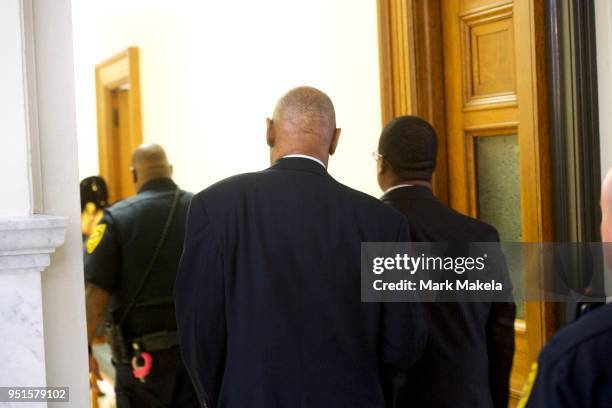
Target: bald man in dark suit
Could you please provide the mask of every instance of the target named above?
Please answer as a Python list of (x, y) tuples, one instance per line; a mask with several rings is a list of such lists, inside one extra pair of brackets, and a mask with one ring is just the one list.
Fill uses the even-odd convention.
[(327, 95), (314, 88), (301, 87), (292, 90), (280, 99), (268, 124), (267, 140), (272, 166), (263, 171), (235, 176), (213, 185), (195, 196), (189, 212), (185, 247), (175, 288), (175, 295), (180, 345), (186, 363), (203, 407), (296, 408), (385, 408), (386, 373), (408, 367), (420, 354), (426, 340), (426, 325), (421, 304), (361, 303), (360, 279), (361, 242), (409, 241), (408, 223), (399, 213), (367, 195), (351, 189), (334, 180), (327, 172), (328, 158), (335, 152), (340, 132), (336, 127), (333, 104)]

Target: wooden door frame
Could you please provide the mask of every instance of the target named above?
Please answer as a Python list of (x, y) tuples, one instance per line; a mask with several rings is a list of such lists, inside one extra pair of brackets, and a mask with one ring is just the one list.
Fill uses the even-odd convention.
[(377, 0), (378, 18), (379, 50), (381, 98), (381, 109), (383, 126), (395, 117), (408, 114), (420, 116), (432, 124), (439, 137), (438, 146), (437, 164), (433, 179), (435, 195), (444, 202), (448, 203), (446, 129), (444, 102), (444, 74), (441, 19), (441, 0)]
[[(380, 60), (381, 102), (383, 123), (401, 114), (415, 114), (437, 123), (436, 130), (444, 150), (438, 153), (446, 171), (446, 152), (444, 82), (441, 25), (441, 8), (443, 3), (439, 0), (378, 0), (378, 17)], [(530, 168), (522, 170), (539, 174), (540, 184), (533, 189), (533, 194), (525, 198), (524, 204), (529, 210), (530, 217), (523, 220), (539, 226), (525, 236), (525, 242), (548, 242), (553, 240), (551, 216), (550, 185), (550, 176), (547, 81), (544, 20), (544, 8), (540, 1), (522, 1), (516, 0), (514, 13), (529, 13), (531, 39), (537, 52), (532, 52), (532, 47), (519, 47), (527, 54), (525, 59), (531, 60), (536, 84), (528, 84), (536, 88), (534, 100), (526, 101), (530, 109), (524, 109), (525, 114), (533, 115), (537, 128), (532, 130), (536, 136), (529, 144), (521, 146), (523, 152), (533, 158), (525, 163)], [(536, 314), (542, 318), (541, 327), (530, 341), (543, 345), (556, 328), (556, 322), (552, 322), (548, 312), (539, 309)], [(442, 191), (442, 197), (448, 197), (448, 191)], [(445, 179), (449, 176), (443, 173)]]
[[(520, 146), (521, 155), (528, 155), (527, 160), (521, 160), (521, 174), (538, 174), (537, 183), (524, 194), (523, 187), (521, 192), (522, 198), (521, 204), (522, 222), (536, 228), (523, 228), (524, 242), (552, 242), (554, 238), (554, 227), (552, 214), (551, 163), (550, 135), (549, 130), (547, 51), (545, 45), (545, 10), (543, 2), (536, 0), (515, 0), (514, 11), (521, 21), (529, 21), (530, 45), (517, 47), (517, 51), (522, 53), (522, 60), (532, 71), (532, 82), (517, 80), (520, 105), (519, 133), (525, 131), (520, 127), (527, 123), (535, 123), (534, 128), (527, 130), (535, 137), (522, 140)], [(559, 327), (556, 303), (531, 301), (525, 303), (526, 315), (531, 324), (526, 331), (529, 344), (536, 344), (537, 348), (530, 348), (530, 361), (536, 361), (540, 349)], [(538, 287), (546, 287), (543, 282), (545, 277), (541, 275), (532, 277), (538, 280)], [(530, 88), (533, 98), (521, 97)]]
[[(436, 176), (444, 180), (436, 186), (435, 194), (448, 203), (449, 197), (445, 105), (444, 65), (442, 35), (442, 6), (445, 0), (378, 0), (381, 96), (383, 123), (401, 114), (416, 114), (434, 123), (442, 147), (437, 161), (444, 166), (436, 172)], [(518, 98), (522, 97), (519, 118), (519, 132), (535, 136), (521, 140), (521, 174), (539, 174), (537, 184), (521, 186), (521, 216), (524, 227), (523, 234), (524, 242), (549, 242), (554, 239), (552, 217), (551, 171), (549, 138), (547, 73), (545, 39), (545, 10), (542, 2), (535, 0), (515, 0), (512, 11), (524, 21), (529, 21), (529, 38), (531, 43), (516, 50), (522, 61), (527, 61), (532, 70), (532, 81), (517, 81)], [(531, 362), (536, 360), (539, 350), (558, 328), (557, 307), (555, 303), (525, 302), (526, 320), (530, 321), (528, 330), (520, 321), (516, 321), (517, 340), (523, 347), (528, 344), (537, 346), (528, 348), (529, 354), (516, 362), (524, 372)], [(515, 397), (520, 391), (520, 384), (513, 384), (512, 391)], [(540, 275), (533, 277), (540, 282), (544, 277)], [(535, 123), (533, 127), (525, 128), (529, 123)], [(521, 95), (534, 95), (528, 99)]]
[(141, 108), (139, 70), (139, 47), (131, 47), (96, 65), (95, 69), (96, 85), (98, 145), (100, 175), (108, 181), (110, 177), (115, 177), (109, 159), (109, 152), (113, 150), (112, 145), (112, 133), (113, 113), (111, 105), (111, 92), (125, 87), (129, 88), (128, 100), (129, 108), (129, 123), (128, 142), (132, 151), (142, 142)]

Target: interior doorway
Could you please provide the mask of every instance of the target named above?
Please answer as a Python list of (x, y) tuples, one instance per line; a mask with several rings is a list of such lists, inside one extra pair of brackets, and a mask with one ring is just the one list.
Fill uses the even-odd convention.
[[(497, 227), (503, 241), (546, 242), (553, 240), (551, 207), (550, 166), (544, 36), (544, 17), (543, 2), (530, 0), (379, 0), (379, 21), (381, 56), (381, 73), (384, 122), (403, 114), (416, 114), (432, 122), (440, 137), (439, 166), (434, 177), (434, 189), (437, 196), (458, 211), (483, 220)], [(516, 323), (516, 347), (511, 384), (511, 407), (520, 397), (531, 363), (535, 361), (541, 348), (557, 327), (555, 305), (542, 302), (519, 302)]]
[(131, 155), (135, 148), (142, 143), (140, 101), (139, 64), (139, 53), (137, 47), (132, 47), (102, 62), (96, 66), (96, 84), (98, 135), (98, 145), (100, 169), (100, 175), (107, 181), (109, 196), (109, 202), (112, 203), (135, 194), (130, 170), (131, 162)]
[[(494, 225), (499, 231), (503, 242), (542, 242), (551, 240), (550, 177), (546, 166), (549, 161), (547, 135), (541, 131), (548, 121), (547, 111), (538, 106), (538, 88), (546, 87), (546, 77), (538, 75), (536, 55), (544, 50), (537, 48), (536, 37), (531, 28), (536, 21), (532, 2), (527, 0), (505, 1), (481, 0), (443, 2), (442, 13), (446, 122), (447, 154), (449, 203), (453, 208)], [(547, 326), (553, 326), (546, 318), (546, 311), (553, 306), (537, 302), (525, 302), (518, 300), (517, 305), (515, 355), (511, 380), (511, 394), (514, 401), (519, 398), (530, 367), (547, 338)], [(509, 262), (509, 269), (518, 268), (512, 276), (522, 278), (521, 264)], [(520, 292), (523, 281), (517, 278), (515, 284)]]

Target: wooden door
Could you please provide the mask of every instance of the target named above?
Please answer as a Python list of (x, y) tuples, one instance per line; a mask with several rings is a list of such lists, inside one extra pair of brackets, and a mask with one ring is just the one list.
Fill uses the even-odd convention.
[[(547, 170), (548, 156), (546, 124), (546, 113), (540, 92), (545, 86), (545, 78), (539, 70), (538, 56), (544, 44), (538, 43), (534, 23), (539, 2), (530, 0), (501, 1), (485, 0), (442, 0), (442, 22), (445, 90), (446, 132), (449, 204), (457, 210), (492, 224), (499, 230), (502, 241), (542, 242), (550, 240), (549, 192)], [(529, 368), (547, 337), (547, 327), (551, 325), (549, 305), (539, 302), (518, 302), (516, 329), (516, 349), (511, 384), (512, 406), (520, 396)], [(515, 269), (514, 276), (521, 276), (520, 264), (508, 266)], [(522, 281), (514, 282), (521, 290)]]
[(109, 194), (109, 202), (112, 203), (135, 194), (130, 170), (132, 152), (142, 143), (141, 126), (139, 72), (139, 54), (137, 48), (131, 47), (101, 63), (96, 66), (96, 83), (98, 130), (98, 145), (100, 169), (100, 174), (107, 182)]
[(130, 124), (129, 107), (129, 89), (124, 88), (115, 89), (111, 93), (111, 109), (112, 123), (110, 135), (111, 136), (108, 159), (111, 170), (107, 181), (112, 202), (123, 199), (135, 194), (131, 171), (131, 156), (135, 146), (132, 146), (132, 142), (129, 135)]

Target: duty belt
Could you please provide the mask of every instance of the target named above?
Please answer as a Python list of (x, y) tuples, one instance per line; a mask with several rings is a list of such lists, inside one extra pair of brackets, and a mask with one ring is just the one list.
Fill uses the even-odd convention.
[(152, 352), (164, 350), (169, 349), (179, 344), (178, 339), (178, 335), (176, 331), (169, 332), (167, 331), (162, 331), (149, 334), (136, 338), (132, 339), (130, 343), (133, 345), (137, 344), (141, 350)]

